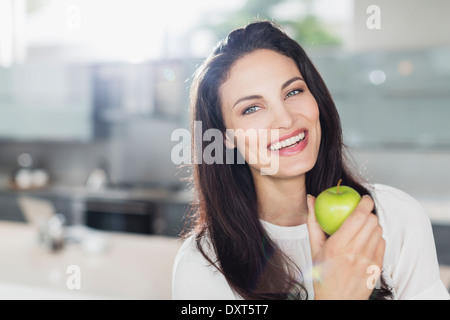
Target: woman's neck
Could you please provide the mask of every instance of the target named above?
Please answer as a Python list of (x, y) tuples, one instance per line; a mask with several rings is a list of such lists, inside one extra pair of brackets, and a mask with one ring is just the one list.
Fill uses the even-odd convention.
[(293, 226), (306, 223), (307, 210), (306, 197), (305, 175), (300, 176), (293, 178), (278, 178), (267, 175), (262, 175), (258, 173), (254, 173), (253, 175), (258, 202), (260, 218), (271, 223), (282, 226)]

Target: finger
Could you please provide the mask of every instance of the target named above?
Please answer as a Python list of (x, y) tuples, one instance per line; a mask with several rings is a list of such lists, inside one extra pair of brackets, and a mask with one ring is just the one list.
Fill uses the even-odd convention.
[(368, 257), (376, 260), (380, 258), (379, 256), (381, 253), (384, 254), (384, 250), (383, 247), (385, 246), (385, 242), (383, 238), (382, 237), (382, 230), (381, 226), (377, 226), (372, 232), (370, 237), (369, 237), (366, 245), (364, 249), (365, 252)]
[(316, 198), (308, 194), (307, 199), (308, 214), (307, 219), (307, 225), (309, 236), (312, 256), (314, 257), (316, 253), (320, 250), (326, 239), (326, 236), (317, 221), (314, 208)]
[(370, 196), (364, 195), (358, 204), (342, 225), (334, 235), (340, 238), (341, 243), (344, 244), (350, 243), (354, 237), (358, 234), (361, 229), (365, 224), (369, 216), (371, 215), (374, 208), (374, 203)]
[(381, 238), (378, 244), (375, 254), (375, 261), (380, 268), (384, 267), (383, 266), (384, 257), (386, 246), (386, 242), (384, 238)]
[(370, 240), (373, 235), (374, 230), (378, 227), (379, 227), (379, 222), (378, 217), (374, 214), (373, 213), (368, 215), (366, 220), (365, 222), (359, 231), (352, 240), (352, 245), (355, 250), (355, 251), (359, 251), (366, 250), (366, 248)]

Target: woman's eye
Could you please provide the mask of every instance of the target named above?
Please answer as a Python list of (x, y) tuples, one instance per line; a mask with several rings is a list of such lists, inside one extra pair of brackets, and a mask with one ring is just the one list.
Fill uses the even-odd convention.
[(252, 106), (248, 108), (246, 108), (243, 112), (243, 114), (248, 114), (256, 112), (260, 107), (256, 106)]
[(296, 95), (304, 91), (300, 89), (296, 89), (294, 90), (293, 90), (289, 92), (288, 93), (286, 96), (286, 98), (288, 98), (292, 96)]

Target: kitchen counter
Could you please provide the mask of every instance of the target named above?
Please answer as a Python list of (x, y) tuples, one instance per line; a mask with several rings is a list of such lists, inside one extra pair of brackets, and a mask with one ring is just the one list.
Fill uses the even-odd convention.
[[(82, 242), (67, 244), (65, 248), (58, 252), (52, 252), (38, 242), (37, 230), (28, 224), (13, 222), (0, 222), (0, 299), (102, 299), (171, 299), (171, 276), (174, 259), (183, 240), (159, 236), (148, 236), (89, 230), (81, 230), (84, 234)], [(450, 288), (450, 266), (440, 265), (441, 277), (446, 286)], [(79, 268), (80, 289), (70, 288), (74, 274), (70, 270), (71, 265)]]
[[(171, 299), (171, 275), (174, 258), (182, 242), (178, 239), (169, 237), (141, 235), (93, 230), (84, 227), (67, 229), (68, 234), (77, 234), (78, 241), (69, 242), (61, 251), (53, 252), (38, 242), (38, 232), (32, 225), (16, 222), (0, 222), (0, 299)], [(79, 271), (80, 289), (70, 287), (76, 273), (69, 266), (75, 266)]]
[[(124, 213), (128, 212), (123, 207), (137, 206), (145, 207), (146, 221), (141, 221), (139, 225), (149, 225), (145, 230), (123, 229), (117, 230), (157, 234), (168, 236), (177, 236), (183, 227), (185, 215), (193, 198), (192, 192), (185, 190), (173, 190), (161, 187), (120, 187), (102, 188), (95, 190), (83, 186), (57, 185), (51, 185), (47, 188), (31, 190), (21, 190), (4, 187), (0, 187), (0, 207), (4, 210), (0, 210), (0, 220), (26, 222), (23, 211), (18, 205), (18, 200), (23, 197), (39, 198), (51, 202), (57, 212), (65, 216), (67, 224), (71, 225), (80, 224), (85, 224), (101, 229), (110, 230), (105, 224), (104, 216), (110, 214), (111, 208), (115, 208), (113, 212)], [(100, 204), (104, 213), (100, 214), (93, 212), (93, 206), (98, 209)], [(123, 208), (124, 212), (117, 212)], [(89, 225), (88, 220), (94, 224)], [(97, 220), (93, 223), (92, 219)], [(134, 221), (134, 225), (138, 222)]]
[(68, 196), (80, 199), (95, 199), (128, 200), (155, 201), (160, 202), (165, 202), (185, 204), (189, 203), (193, 197), (192, 192), (185, 190), (174, 191), (163, 188), (146, 188), (142, 187), (124, 188), (100, 188), (96, 190), (90, 189), (84, 186), (52, 185), (46, 188), (40, 189), (23, 190), (7, 188), (6, 187), (0, 188), (0, 192), (17, 194), (18, 193), (23, 193), (33, 195), (44, 195), (51, 194), (57, 196)]

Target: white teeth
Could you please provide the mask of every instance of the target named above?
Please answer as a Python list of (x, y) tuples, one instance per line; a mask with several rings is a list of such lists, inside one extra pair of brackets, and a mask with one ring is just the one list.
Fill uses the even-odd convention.
[(282, 148), (290, 146), (304, 139), (305, 135), (305, 132), (302, 132), (298, 135), (282, 141), (280, 142), (274, 143), (274, 144), (270, 146), (270, 150), (275, 151), (277, 151), (281, 149)]
[(302, 139), (304, 139), (305, 135), (305, 133), (303, 132), (299, 134), (300, 141)]

